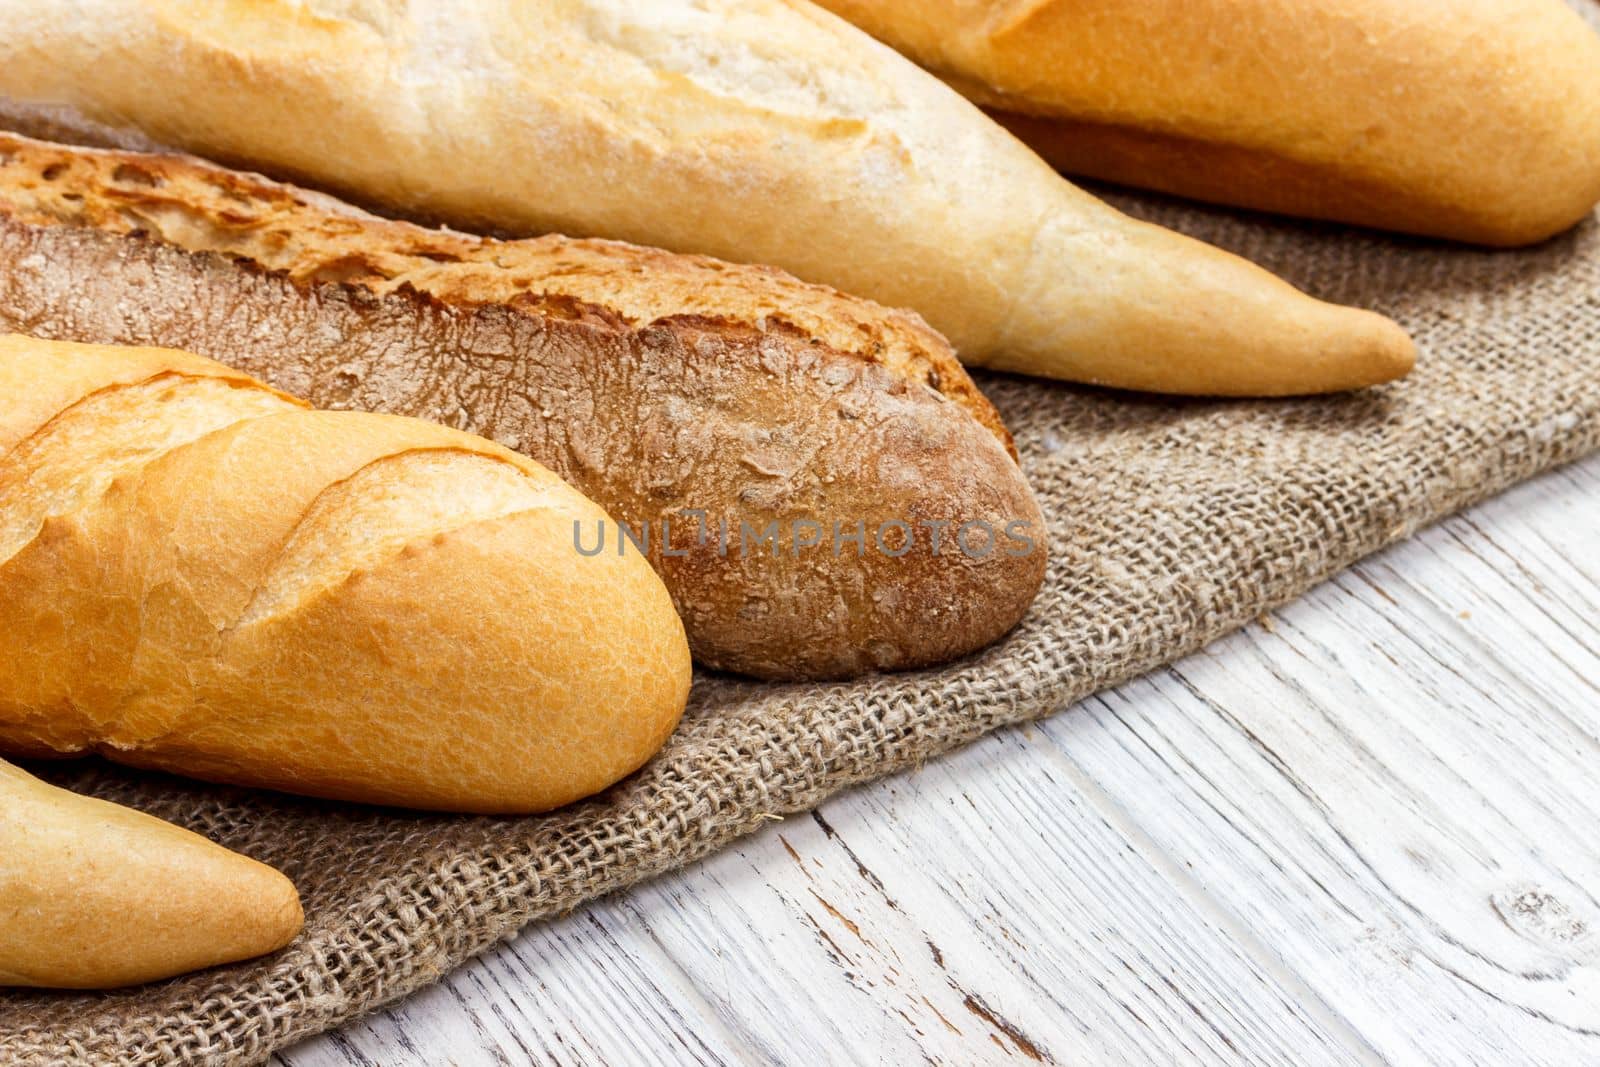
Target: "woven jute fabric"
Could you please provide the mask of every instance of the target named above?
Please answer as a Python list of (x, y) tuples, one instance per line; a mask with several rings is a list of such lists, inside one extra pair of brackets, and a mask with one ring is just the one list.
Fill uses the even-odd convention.
[(1234, 402), (1157, 399), (990, 376), (981, 381), (1010, 422), (1052, 528), (1048, 582), (1024, 625), (995, 648), (945, 669), (831, 685), (781, 686), (699, 675), (685, 721), (662, 753), (639, 774), (591, 802), (541, 818), (432, 817), (207, 786), (90, 762), (32, 768), (61, 784), (153, 812), (282, 869), (302, 890), (306, 931), (289, 949), (267, 959), (129, 991), (94, 994), (0, 993), (0, 1064), (245, 1062), (408, 994), (526, 925), (699, 858), (781, 815), (805, 811), (841, 789), (911, 767), (1005, 725), (1065, 710), (1077, 699), (1189, 652), (1424, 524), (1600, 444), (1600, 220), (1529, 252), (1483, 252), (1119, 196), (1119, 206), (1245, 254), (1322, 297), (1386, 311), (1414, 332), (1422, 358), (1408, 381), (1358, 394), (1296, 401)]

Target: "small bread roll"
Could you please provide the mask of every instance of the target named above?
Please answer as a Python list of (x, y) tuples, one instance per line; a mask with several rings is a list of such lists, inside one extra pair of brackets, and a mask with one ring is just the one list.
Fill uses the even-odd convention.
[(289, 943), (301, 929), (303, 916), (296, 888), (279, 872), (176, 826), (128, 808), (55, 788), (0, 760), (0, 985), (88, 989), (133, 985), (273, 952)]

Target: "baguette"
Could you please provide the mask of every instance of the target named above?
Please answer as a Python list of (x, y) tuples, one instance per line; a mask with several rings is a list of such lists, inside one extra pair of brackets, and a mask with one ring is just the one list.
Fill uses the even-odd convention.
[(1600, 39), (1563, 0), (1409, 0), (1044, 0), (1024, 5), (987, 0), (820, 0), (824, 5), (943, 76), (1063, 171), (1224, 203), (1493, 245), (1522, 245), (1549, 237), (1589, 215), (1600, 198)]
[[(635, 532), (671, 591), (698, 659), (711, 666), (767, 678), (825, 678), (938, 663), (984, 646), (1010, 629), (1028, 609), (1045, 573), (1045, 527), (1002, 424), (942, 339), (913, 315), (885, 310), (775, 272), (605, 242), (562, 239), (501, 242), (381, 220), (314, 194), (178, 157), (74, 149), (0, 135), (0, 326), (68, 340), (169, 345), (210, 356), (326, 407), (375, 409), (447, 422), (517, 448), (559, 473)], [(984, 552), (982, 527), (1001, 534), (1012, 522), (1036, 547), (1015, 555), (1012, 537)], [(584, 549), (618, 550), (622, 531), (583, 531)], [(898, 522), (912, 525), (910, 544), (873, 544), (898, 535)], [(776, 522), (778, 537), (769, 549), (754, 536)], [(954, 541), (968, 523), (973, 553)]]
[(1123, 215), (1063, 181), (1049, 166), (935, 78), (824, 11), (801, 3), (583, 0), (518, 5), (507, 0), (234, 0), (200, 5), (164, 0), (83, 0), (66, 11), (46, 0), (0, 2), (0, 96), (115, 127), (132, 127), (159, 142), (326, 188), (394, 212), (488, 232), (594, 235), (782, 267), (801, 277), (924, 314), (972, 364), (1110, 386), (1209, 395), (1283, 395), (1355, 388), (1403, 376), (1415, 358), (1409, 338), (1384, 317), (1317, 302), (1242, 259)]
[(215, 780), (340, 799), (454, 811), (515, 813), (546, 810), (596, 792), (637, 768), (665, 741), (685, 706), (691, 670), (683, 630), (657, 577), (639, 556), (577, 557), (572, 526), (604, 519), (604, 513), (546, 469), (490, 442), (418, 420), (356, 412), (319, 412), (203, 357), (172, 350), (66, 344), (10, 335), (0, 345), (0, 641), (0, 751), (43, 756), (97, 752), (117, 761)]
[(279, 872), (190, 832), (134, 810), (53, 787), (0, 760), (0, 986), (94, 989), (133, 985), (270, 953), (284, 947), (300, 930), (304, 918), (295, 887)]

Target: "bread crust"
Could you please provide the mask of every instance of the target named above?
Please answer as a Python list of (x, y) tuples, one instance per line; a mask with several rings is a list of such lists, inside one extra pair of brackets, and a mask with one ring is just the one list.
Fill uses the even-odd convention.
[(926, 316), (971, 364), (1109, 386), (1206, 395), (1287, 395), (1364, 387), (1407, 373), (1416, 353), (1403, 331), (1380, 315), (1320, 303), (1238, 257), (1125, 216), (1076, 188), (940, 81), (817, 7), (775, 0), (569, 0), (525, 5), (496, 0), (232, 0), (202, 5), (160, 0), (87, 0), (65, 16), (42, 0), (0, 5), (0, 94), (141, 133), (162, 143), (335, 192), (391, 213), (515, 236), (561, 231), (762, 263)]
[(1586, 217), (1600, 199), (1600, 39), (1563, 0), (1368, 0), (1340, 3), (1310, 0), (943, 0), (912, 5), (883, 0), (821, 0), (827, 7), (939, 73), (1063, 171), (1230, 204), (1492, 245), (1522, 245), (1547, 238)]
[(281, 873), (186, 830), (131, 809), (58, 789), (0, 760), (0, 986), (99, 989), (138, 984), (270, 953), (288, 945), (304, 923), (297, 890)]
[[(73, 149), (6, 135), (0, 147), (0, 322), (47, 337), (178, 346), (207, 354), (328, 407), (382, 410), (444, 421), (520, 449), (562, 475), (635, 531), (649, 529), (648, 554), (672, 592), (698, 658), (707, 665), (768, 678), (836, 677), (941, 662), (987, 644), (1011, 628), (1030, 605), (1044, 574), (1046, 531), (999, 418), (937, 336), (917, 319), (764, 270), (605, 242), (554, 237), (507, 243), (378, 219), (317, 195), (184, 158)], [(955, 531), (964, 523), (1024, 524), (1033, 550), (1010, 557), (1011, 541), (980, 559), (935, 543), (937, 523)], [(884, 524), (909, 523), (916, 538), (906, 551), (850, 541), (858, 522), (873, 536)], [(776, 521), (780, 535), (771, 549), (755, 537)], [(810, 523), (823, 526), (822, 544), (801, 545)], [(743, 521), (754, 535), (738, 543)]]
[[(536, 317), (590, 321), (635, 329), (669, 317), (694, 317), (783, 335), (885, 367), (906, 380), (922, 383), (963, 408), (996, 436), (1014, 458), (1015, 448), (1001, 418), (961, 366), (948, 342), (912, 311), (886, 308), (763, 266), (736, 266), (710, 257), (678, 254), (616, 241), (555, 236), (507, 241), (381, 218), (321, 194), (170, 153), (107, 151), (45, 142), (0, 130), (0, 162), (7, 166), (0, 202), (14, 217), (36, 224), (70, 223), (124, 235), (142, 233), (193, 251), (221, 251), (306, 284), (331, 281), (357, 285), (381, 295), (409, 288), (458, 306), (505, 304)], [(44, 127), (65, 135), (69, 128), (55, 123)]]
[(420, 420), (371, 413), (314, 411), (216, 363), (183, 352), (62, 343), (12, 335), (0, 338), (0, 395), (48, 394), (62, 406), (55, 412), (30, 405), (0, 411), (0, 519), (0, 751), (43, 756), (96, 752), (118, 761), (221, 781), (362, 802), (483, 813), (543, 812), (597, 792), (637, 769), (663, 744), (683, 712), (690, 684), (689, 649), (668, 595), (651, 568), (639, 557), (578, 558), (571, 529), (603, 520), (605, 513), (548, 470), (492, 442)]

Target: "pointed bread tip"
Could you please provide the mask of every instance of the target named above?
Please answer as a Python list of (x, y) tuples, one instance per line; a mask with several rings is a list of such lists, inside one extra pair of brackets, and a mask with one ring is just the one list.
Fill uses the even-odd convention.
[(272, 868), (151, 815), (50, 785), (0, 760), (0, 899), (12, 906), (0, 909), (0, 985), (93, 989), (130, 986), (256, 957), (281, 949), (297, 935), (304, 922), (298, 892), (288, 878)]
[[(299, 893), (293, 882), (276, 869), (247, 857), (238, 856), (243, 863), (237, 867), (234, 898), (239, 904), (236, 915), (231, 917), (239, 934), (236, 959), (247, 959), (272, 953), (287, 946), (304, 927), (304, 911)], [(219, 914), (216, 926), (225, 926), (230, 917)]]
[(1417, 350), (1414, 340), (1398, 323), (1378, 313), (1361, 309), (1341, 308), (1350, 316), (1358, 316), (1365, 322), (1351, 330), (1352, 350), (1346, 360), (1351, 376), (1348, 385), (1333, 384), (1325, 391), (1359, 388), (1395, 381), (1408, 375), (1415, 366)]
[(999, 351), (962, 353), (973, 362), (1007, 370), (1124, 389), (1193, 396), (1270, 397), (1348, 391), (1395, 380), (1413, 368), (1415, 344), (1398, 324), (1377, 313), (1317, 300), (1249, 260), (1198, 240), (1117, 214), (1099, 221), (1094, 230), (1038, 242), (1006, 323), (1008, 343)]

